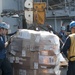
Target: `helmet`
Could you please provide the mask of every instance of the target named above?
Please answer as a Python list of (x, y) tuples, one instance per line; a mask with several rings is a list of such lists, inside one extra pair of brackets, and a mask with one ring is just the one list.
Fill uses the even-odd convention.
[(65, 26), (63, 26), (62, 25), (61, 30), (66, 30)]
[(70, 24), (70, 28), (75, 27), (75, 21), (72, 21)]
[(10, 27), (7, 23), (3, 22), (0, 23), (0, 28), (3, 28), (8, 30)]

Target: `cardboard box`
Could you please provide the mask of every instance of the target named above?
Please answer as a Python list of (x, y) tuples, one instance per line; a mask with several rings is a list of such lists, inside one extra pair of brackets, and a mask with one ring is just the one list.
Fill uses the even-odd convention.
[(38, 73), (40, 74), (37, 75), (56, 75), (54, 71), (54, 69), (38, 69)]
[(57, 57), (55, 56), (47, 56), (39, 55), (39, 64), (45, 66), (55, 66), (56, 65)]
[(38, 68), (39, 56), (38, 52), (31, 52), (31, 58), (30, 56), (31, 60), (30, 61), (31, 69), (36, 69), (36, 66)]
[(39, 54), (41, 55), (48, 56), (56, 56), (56, 55), (53, 50), (40, 50)]
[(30, 39), (23, 39), (22, 48), (24, 48), (26, 50), (30, 50)]
[(13, 38), (13, 39), (10, 45), (9, 50), (20, 51), (22, 50), (22, 44), (23, 40), (20, 38)]
[(38, 71), (36, 70), (28, 70), (17, 68), (19, 69), (14, 69), (14, 74), (12, 75), (38, 75)]
[(25, 58), (15, 57), (15, 63), (14, 61), (13, 66), (16, 70), (16, 68), (25, 69), (30, 69), (30, 58), (28, 57)]

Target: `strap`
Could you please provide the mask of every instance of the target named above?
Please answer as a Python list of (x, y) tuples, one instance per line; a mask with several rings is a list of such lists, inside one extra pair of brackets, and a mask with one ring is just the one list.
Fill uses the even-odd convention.
[(4, 38), (0, 37), (1, 41), (3, 41), (3, 39)]

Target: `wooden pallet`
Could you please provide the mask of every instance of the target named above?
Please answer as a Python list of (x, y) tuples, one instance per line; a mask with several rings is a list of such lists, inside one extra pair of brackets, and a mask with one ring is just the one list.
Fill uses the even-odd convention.
[(67, 67), (68, 65), (69, 64), (65, 61), (61, 62), (60, 63), (60, 67)]

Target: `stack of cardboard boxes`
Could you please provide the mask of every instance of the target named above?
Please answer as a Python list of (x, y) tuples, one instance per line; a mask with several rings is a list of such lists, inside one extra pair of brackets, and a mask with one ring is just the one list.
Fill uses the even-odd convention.
[(48, 33), (49, 32), (41, 31), (40, 34), (41, 38), (40, 39), (40, 45), (39, 58), (39, 74), (37, 75), (60, 75), (59, 64), (59, 56), (60, 50), (59, 52), (59, 47), (60, 43), (59, 45), (59, 39), (56, 35)]
[(12, 41), (9, 47), (8, 57), (13, 67), (13, 71), (14, 75), (60, 75), (59, 66), (59, 57), (58, 59), (59, 51), (59, 38), (55, 35), (45, 31), (40, 31), (36, 32), (38, 31), (29, 30), (21, 29), (23, 30), (19, 30), (17, 34), (12, 38)]

